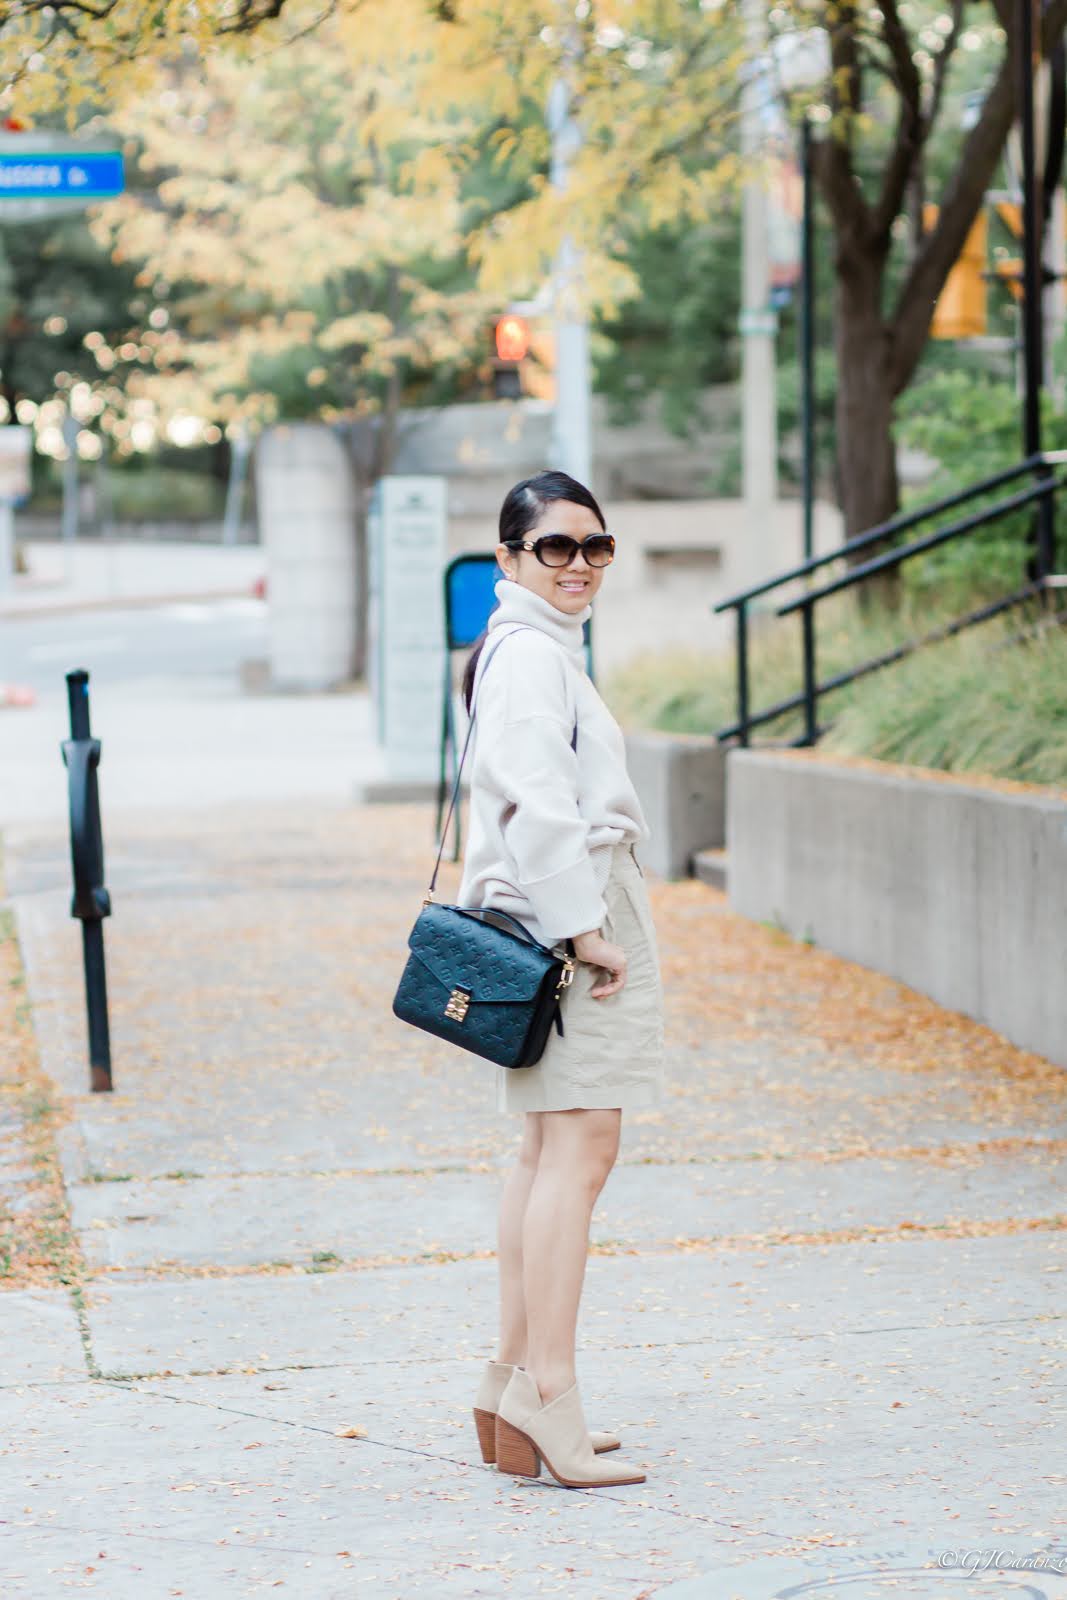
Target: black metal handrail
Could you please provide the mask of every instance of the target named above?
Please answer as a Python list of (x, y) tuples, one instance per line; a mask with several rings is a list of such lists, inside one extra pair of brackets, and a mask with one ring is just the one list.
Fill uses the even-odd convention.
[[(1036, 579), (1015, 591), (819, 684), (815, 679), (814, 609), (817, 602), (954, 539), (967, 536), (1028, 505), (1044, 506), (1067, 482), (1051, 475), (1055, 466), (1067, 463), (1067, 452), (1046, 452), (1026, 457), (1023, 461), (929, 504), (901, 514), (826, 552), (718, 602), (712, 609), (719, 613), (733, 608), (737, 615), (737, 720), (716, 732), (720, 741), (736, 737), (745, 746), (753, 729), (803, 705), (805, 712), (804, 732), (792, 744), (815, 744), (820, 732), (816, 722), (817, 697), (976, 623), (1046, 591), (1051, 585), (1052, 572), (1041, 571)], [(1039, 483), (908, 543), (894, 547), (850, 568), (846, 573), (775, 608), (778, 616), (801, 611), (804, 686), (801, 692), (754, 713), (749, 707), (748, 602), (822, 567), (940, 515), (1029, 473), (1040, 474)]]
[(1045, 465), (1057, 463), (1065, 453), (1056, 452), (1028, 457), (1021, 462), (929, 504), (897, 515), (887, 521), (853, 537), (832, 550), (812, 557), (780, 574), (765, 580), (715, 604), (711, 609), (716, 613), (731, 609), (856, 551), (874, 544), (1001, 486)]
[(777, 608), (777, 615), (785, 615), (839, 591), (867, 577), (899, 564), (903, 561), (999, 520), (1030, 503), (1048, 497), (1067, 484), (1067, 479), (1049, 478), (1032, 487), (910, 543), (887, 551), (853, 568), (847, 573), (818, 589), (813, 589)]

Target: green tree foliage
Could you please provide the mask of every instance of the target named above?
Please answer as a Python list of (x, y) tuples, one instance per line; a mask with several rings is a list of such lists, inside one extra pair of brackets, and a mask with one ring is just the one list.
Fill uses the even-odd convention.
[(664, 425), (680, 435), (691, 431), (698, 411), (700, 392), (707, 386), (735, 381), (739, 370), (737, 319), (740, 306), (740, 220), (736, 209), (728, 209), (720, 221), (697, 227), (680, 225), (637, 231), (628, 246), (627, 260), (639, 283), (639, 292), (621, 305), (615, 315), (600, 322), (595, 386), (609, 397), (613, 415), (621, 422), (632, 421), (649, 395), (661, 396)]
[[(902, 397), (897, 428), (898, 441), (928, 454), (938, 462), (934, 477), (909, 495), (909, 503), (926, 502), (950, 495), (981, 478), (1011, 467), (1021, 459), (1019, 397), (1013, 384), (977, 374), (973, 369), (936, 372)], [(1025, 583), (1033, 513), (1024, 509), (903, 565), (902, 582), (917, 598), (928, 597), (956, 609), (1010, 592)], [(1043, 441), (1047, 450), (1067, 449), (1067, 416), (1047, 392), (1042, 398)], [(1022, 478), (922, 527), (924, 532), (996, 502), (1030, 485)], [(1067, 531), (1061, 528), (1059, 536), (1060, 570), (1067, 566)]]
[(57, 374), (67, 375), (58, 388), (70, 387), (68, 382), (95, 378), (99, 373), (84, 343), (85, 336), (99, 329), (108, 339), (120, 339), (140, 308), (131, 270), (115, 266), (92, 237), (84, 215), (69, 214), (52, 222), (44, 221), (6, 226), (0, 239), (0, 383), (10, 411), (22, 397), (42, 404), (57, 391)]

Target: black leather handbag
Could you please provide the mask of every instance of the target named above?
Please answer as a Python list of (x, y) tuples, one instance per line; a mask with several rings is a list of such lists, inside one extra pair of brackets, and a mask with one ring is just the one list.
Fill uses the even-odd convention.
[[(435, 903), (433, 893), (476, 714), (474, 703), (428, 892), (408, 940), (409, 954), (393, 1002), (393, 1013), (400, 1019), (503, 1066), (517, 1068), (535, 1064), (542, 1055), (553, 1025), (563, 1034), (560, 995), (571, 982), (576, 964), (571, 940), (566, 940), (567, 955), (540, 944), (514, 916), (494, 908), (477, 908)], [(489, 656), (482, 667), (482, 679), (492, 663)], [(577, 727), (571, 743), (576, 747)]]

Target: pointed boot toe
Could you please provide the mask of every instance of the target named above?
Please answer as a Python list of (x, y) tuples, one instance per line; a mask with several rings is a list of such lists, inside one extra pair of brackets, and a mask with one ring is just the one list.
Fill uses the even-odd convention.
[(577, 1384), (544, 1405), (532, 1375), (517, 1365), (499, 1403), (496, 1425), (496, 1452), (498, 1469), (518, 1476), (539, 1477), (542, 1461), (556, 1481), (566, 1487), (601, 1487), (642, 1482), (647, 1478), (644, 1472), (598, 1461), (587, 1430)]

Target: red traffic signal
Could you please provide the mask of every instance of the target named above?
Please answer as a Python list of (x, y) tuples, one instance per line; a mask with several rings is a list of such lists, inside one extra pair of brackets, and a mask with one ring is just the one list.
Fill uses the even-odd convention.
[(529, 330), (526, 320), (519, 315), (508, 313), (497, 320), (495, 328), (495, 343), (498, 360), (514, 363), (522, 361), (528, 352), (529, 344)]

